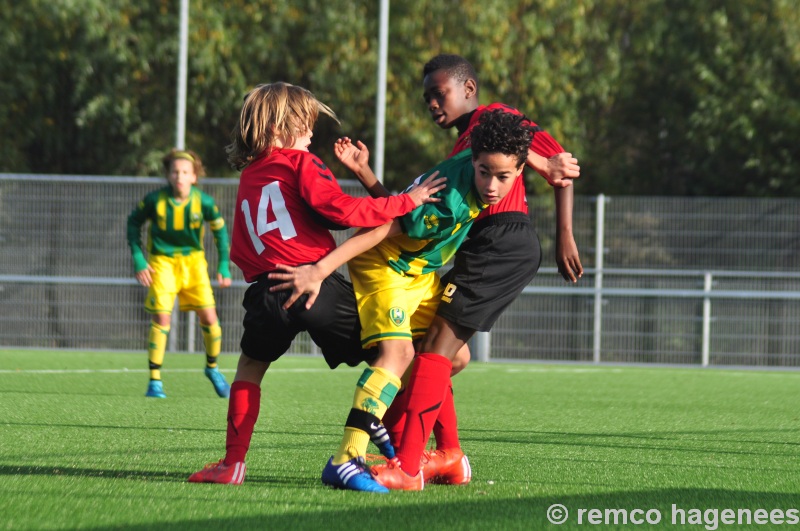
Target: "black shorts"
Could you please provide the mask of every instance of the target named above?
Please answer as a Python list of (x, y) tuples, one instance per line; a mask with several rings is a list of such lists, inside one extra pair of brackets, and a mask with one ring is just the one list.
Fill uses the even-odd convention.
[(443, 276), (444, 294), (437, 310), (437, 315), (455, 324), (478, 331), (489, 331), (501, 314), (532, 280), (539, 268), (541, 261), (541, 248), (539, 240), (528, 215), (521, 213), (499, 213), (476, 222), (470, 231), (469, 237), (460, 247), (455, 255), (453, 268)]
[(291, 291), (270, 292), (269, 287), (282, 282), (268, 279), (265, 274), (247, 289), (242, 303), (246, 313), (243, 320), (244, 330), (240, 345), (243, 354), (253, 359), (271, 363), (287, 352), (297, 334), (306, 330), (314, 342), (321, 350), (327, 363), (333, 369), (343, 362), (351, 366), (373, 361), (377, 354), (377, 349), (365, 350), (361, 347), (360, 332), (361, 328), (352, 285), (340, 274), (336, 272), (324, 280), (319, 294), (313, 306), (306, 311), (307, 295), (302, 297), (287, 310), (281, 308), (290, 295)]

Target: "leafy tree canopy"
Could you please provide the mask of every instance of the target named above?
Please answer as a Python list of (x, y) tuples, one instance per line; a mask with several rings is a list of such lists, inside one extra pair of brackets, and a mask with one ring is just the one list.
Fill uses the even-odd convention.
[[(661, 0), (419, 0), (391, 3), (386, 128), (385, 179), (389, 186), (398, 190), (449, 152), (455, 131), (442, 132), (430, 122), (421, 97), (421, 69), (437, 53), (459, 53), (473, 62), (480, 76), (482, 102), (500, 101), (519, 107), (579, 158), (582, 170), (577, 193), (672, 195), (776, 196), (800, 195), (800, 151), (795, 146), (800, 133), (800, 9), (794, 0), (700, 0), (678, 3)], [(0, 171), (73, 174), (158, 175), (160, 156), (175, 143), (179, 1), (134, 2), (121, 0), (0, 0), (0, 126), (4, 132), (0, 150)], [(190, 4), (190, 39), (186, 145), (201, 153), (212, 176), (236, 176), (226, 163), (224, 150), (246, 90), (259, 83), (281, 80), (307, 87), (338, 113), (343, 125), (321, 117), (311, 146), (342, 178), (350, 177), (332, 156), (331, 143), (343, 133), (374, 146), (379, 2), (334, 0), (226, 0), (222, 2), (195, 0)], [(542, 193), (547, 187), (543, 180), (530, 175), (531, 189)]]

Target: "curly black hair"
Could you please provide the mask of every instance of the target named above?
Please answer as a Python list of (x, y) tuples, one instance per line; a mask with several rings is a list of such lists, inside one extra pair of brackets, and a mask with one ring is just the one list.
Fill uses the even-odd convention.
[(482, 153), (498, 153), (517, 157), (517, 165), (522, 165), (527, 158), (529, 149), (534, 133), (533, 127), (528, 124), (524, 116), (514, 114), (500, 110), (484, 112), (479, 118), (479, 123), (473, 128), (470, 137), (473, 161)]
[(449, 77), (461, 83), (465, 82), (469, 79), (474, 80), (477, 88), (478, 84), (478, 80), (476, 72), (471, 63), (461, 56), (453, 54), (439, 54), (433, 58), (424, 65), (422, 75), (423, 79), (429, 74), (443, 69), (447, 73)]

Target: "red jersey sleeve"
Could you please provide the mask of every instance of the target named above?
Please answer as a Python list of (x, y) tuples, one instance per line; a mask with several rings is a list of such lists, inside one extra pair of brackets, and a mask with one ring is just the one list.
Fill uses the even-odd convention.
[(551, 135), (529, 120), (527, 120), (531, 126), (535, 126), (535, 132), (532, 140), (530, 149), (540, 156), (547, 158), (565, 151), (563, 148)]
[(382, 225), (408, 213), (416, 207), (412, 199), (407, 193), (383, 198), (353, 197), (343, 192), (330, 169), (315, 155), (309, 153), (300, 159), (297, 170), (300, 194), (310, 207), (329, 221), (345, 227), (374, 227)]

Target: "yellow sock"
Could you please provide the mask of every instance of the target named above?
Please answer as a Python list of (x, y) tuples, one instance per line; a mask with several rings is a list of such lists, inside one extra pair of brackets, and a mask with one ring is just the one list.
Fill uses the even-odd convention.
[(170, 326), (164, 327), (152, 321), (151, 322), (148, 343), (148, 353), (150, 376), (150, 380), (161, 380), (160, 370), (162, 366), (165, 354), (167, 339), (170, 330)]
[[(381, 419), (393, 400), (401, 384), (400, 379), (389, 371), (378, 367), (364, 369), (365, 370), (358, 382), (354, 396), (352, 409), (364, 411)], [(338, 465), (357, 457), (365, 455), (370, 440), (367, 432), (354, 426), (346, 425), (343, 438), (338, 452), (333, 459), (333, 464)]]
[(205, 346), (207, 367), (214, 368), (217, 366), (217, 359), (221, 351), (221, 328), (218, 322), (212, 325), (206, 326), (201, 325), (201, 329)]

